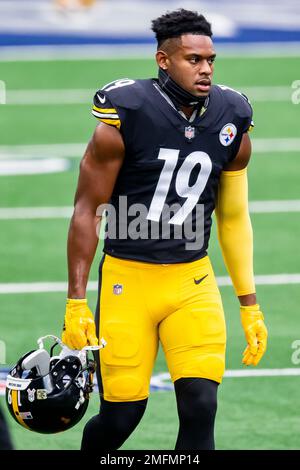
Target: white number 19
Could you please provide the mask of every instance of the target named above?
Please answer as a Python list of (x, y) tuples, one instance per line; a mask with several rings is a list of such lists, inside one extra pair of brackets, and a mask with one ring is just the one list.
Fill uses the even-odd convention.
[[(178, 195), (187, 199), (182, 206), (173, 216), (169, 221), (170, 224), (181, 225), (197, 203), (201, 194), (204, 190), (212, 169), (212, 163), (210, 158), (207, 153), (200, 151), (195, 151), (188, 155), (179, 169), (175, 181), (175, 188)], [(175, 149), (161, 149), (157, 158), (166, 161), (161, 172), (149, 210), (147, 217), (148, 220), (159, 221), (169, 190), (174, 171), (177, 163), (180, 151)], [(192, 186), (188, 186), (191, 173), (195, 166), (200, 164), (201, 165), (196, 182)]]

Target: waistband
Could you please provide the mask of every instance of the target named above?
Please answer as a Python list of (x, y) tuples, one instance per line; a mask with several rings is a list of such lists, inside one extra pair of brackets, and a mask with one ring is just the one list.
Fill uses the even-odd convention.
[(114, 257), (106, 254), (104, 256), (104, 265), (110, 265), (117, 266), (135, 269), (149, 269), (155, 271), (155, 270), (159, 271), (164, 270), (177, 270), (181, 267), (191, 266), (193, 265), (201, 267), (210, 264), (210, 260), (208, 254), (198, 260), (193, 261), (184, 263), (175, 263), (165, 264), (149, 263), (145, 262)]

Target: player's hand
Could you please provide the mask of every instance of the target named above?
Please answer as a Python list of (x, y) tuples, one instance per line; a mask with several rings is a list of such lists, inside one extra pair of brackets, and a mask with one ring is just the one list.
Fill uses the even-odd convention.
[(66, 308), (62, 338), (63, 343), (72, 349), (81, 349), (86, 346), (94, 346), (98, 345), (98, 340), (96, 334), (95, 324), (93, 315), (88, 306), (86, 299), (67, 299)]
[(243, 362), (246, 366), (251, 365), (255, 366), (258, 364), (265, 352), (267, 347), (267, 340), (268, 332), (264, 322), (264, 317), (262, 313), (258, 304), (251, 306), (240, 306), (241, 321), (245, 334), (246, 339), (248, 344), (243, 354)]

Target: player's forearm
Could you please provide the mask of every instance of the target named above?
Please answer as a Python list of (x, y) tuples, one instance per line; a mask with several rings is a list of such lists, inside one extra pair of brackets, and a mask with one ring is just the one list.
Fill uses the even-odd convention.
[(71, 222), (68, 237), (67, 253), (68, 255), (68, 276), (69, 280), (68, 287), (68, 298), (86, 298), (86, 289), (91, 265), (97, 248), (98, 240), (97, 231), (96, 231), (99, 218), (92, 214), (81, 213), (75, 209)]
[(247, 305), (255, 299), (255, 289), (253, 269), (253, 238), (252, 227), (248, 209), (248, 200), (247, 177), (246, 169), (241, 171), (223, 172), (220, 182), (218, 198), (216, 206), (216, 213), (218, 229), (218, 236), (224, 259), (226, 266), (233, 283), (236, 294), (239, 298), (242, 305)]
[[(224, 220), (222, 223), (218, 223), (218, 236), (223, 255), (224, 261), (233, 284), (237, 296), (247, 301), (250, 294), (255, 293), (254, 277), (253, 270), (253, 242), (251, 222), (245, 215), (241, 214), (238, 219), (228, 221)], [(241, 226), (241, 231), (235, 230), (235, 227)]]

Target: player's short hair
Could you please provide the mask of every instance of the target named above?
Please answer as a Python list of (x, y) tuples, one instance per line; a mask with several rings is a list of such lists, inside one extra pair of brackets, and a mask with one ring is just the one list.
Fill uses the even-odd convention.
[(212, 36), (212, 32), (211, 25), (202, 14), (199, 14), (195, 11), (186, 10), (182, 8), (177, 10), (167, 13), (152, 21), (152, 30), (155, 34), (158, 44), (158, 49), (165, 40), (173, 38), (177, 38), (184, 34), (189, 34)]

